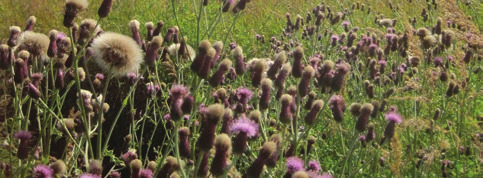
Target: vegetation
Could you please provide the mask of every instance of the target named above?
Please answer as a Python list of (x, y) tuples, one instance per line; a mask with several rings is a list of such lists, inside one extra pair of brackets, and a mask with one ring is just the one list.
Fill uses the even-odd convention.
[(7, 177), (290, 177), (483, 177), (483, 70), (483, 4), (465, 0), (319, 1), (305, 0), (275, 1), (223, 0), (101, 1), (84, 0), (48, 1), (33, 0), (28, 2), (0, 1), (0, 61), (0, 125), (0, 175)]

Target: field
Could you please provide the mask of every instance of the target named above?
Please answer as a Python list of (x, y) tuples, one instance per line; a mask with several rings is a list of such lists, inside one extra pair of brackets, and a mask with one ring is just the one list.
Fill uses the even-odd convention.
[(0, 102), (0, 177), (293, 177), (483, 177), (483, 2), (467, 0), (345, 0), (341, 1), (305, 0), (147, 0), (143, 1), (129, 0), (41, 0), (21, 1), (5, 0), (0, 3)]

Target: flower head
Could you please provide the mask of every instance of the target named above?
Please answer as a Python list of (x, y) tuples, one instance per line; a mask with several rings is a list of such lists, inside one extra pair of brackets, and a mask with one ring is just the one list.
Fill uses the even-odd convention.
[(50, 40), (49, 37), (43, 34), (29, 31), (23, 32), (18, 42), (18, 47), (19, 49), (23, 49), (27, 51), (31, 54), (35, 56), (37, 56), (41, 54), (46, 53), (48, 49)]
[(38, 165), (33, 169), (33, 171), (32, 178), (48, 178), (52, 177), (53, 173), (54, 173), (52, 169), (48, 166), (42, 164)]
[(14, 134), (14, 137), (21, 140), (26, 140), (31, 138), (32, 136), (30, 132), (23, 130), (21, 131), (20, 131)]
[(292, 174), (298, 171), (303, 169), (304, 163), (302, 159), (295, 157), (289, 157), (287, 160), (286, 164), (287, 170), (288, 173)]
[(401, 123), (403, 119), (402, 120), (402, 116), (395, 112), (389, 112), (391, 113), (387, 113), (385, 117), (387, 118), (385, 119), (391, 122), (395, 122), (395, 123), (399, 124)]
[(238, 89), (236, 94), (239, 101), (243, 104), (247, 104), (248, 102), (251, 98), (253, 93), (252, 92), (252, 91), (247, 88), (240, 88)]
[(230, 128), (231, 132), (233, 133), (237, 133), (242, 132), (246, 133), (248, 137), (252, 137), (257, 135), (258, 133), (258, 124), (255, 122), (245, 117), (241, 117), (233, 122)]
[(137, 44), (133, 39), (127, 36), (111, 32), (103, 33), (93, 40), (91, 46), (94, 50), (94, 58), (97, 64), (106, 71), (111, 71), (114, 76), (124, 76), (128, 73), (137, 71), (143, 61), (143, 56), (141, 48)]
[(93, 174), (87, 173), (85, 173), (80, 176), (78, 177), (81, 178), (102, 178), (100, 177), (102, 176)]
[(311, 171), (318, 172), (321, 168), (318, 162), (314, 160), (313, 160), (311, 161), (310, 161), (308, 166), (307, 171)]
[(141, 169), (139, 173), (139, 177), (142, 178), (152, 178), (153, 176), (153, 172), (151, 170), (147, 169)]

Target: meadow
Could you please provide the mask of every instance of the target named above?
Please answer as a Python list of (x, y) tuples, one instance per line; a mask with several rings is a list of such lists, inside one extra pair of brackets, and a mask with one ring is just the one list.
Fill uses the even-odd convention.
[(483, 2), (467, 0), (345, 0), (341, 1), (313, 0), (145, 0), (39, 0), (23, 1), (5, 0), (0, 3), (0, 111), (0, 177), (134, 177), (274, 177), (295, 178), (342, 177), (483, 177)]

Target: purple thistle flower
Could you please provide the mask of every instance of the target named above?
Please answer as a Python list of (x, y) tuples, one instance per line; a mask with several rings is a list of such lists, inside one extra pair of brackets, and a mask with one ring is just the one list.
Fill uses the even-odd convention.
[(437, 67), (443, 67), (443, 62), (442, 58), (438, 56), (437, 58), (436, 56), (433, 62), (436, 68)]
[(42, 164), (38, 164), (33, 170), (32, 178), (51, 178), (54, 173), (54, 171), (48, 166)]
[(364, 135), (360, 135), (362, 136), (359, 136), (358, 140), (361, 142), (365, 142), (366, 140), (366, 136)]
[(247, 88), (239, 88), (238, 90), (237, 88), (236, 96), (237, 94), (238, 101), (244, 105), (246, 105), (251, 98), (253, 94), (252, 91)]
[(14, 134), (14, 138), (16, 138), (20, 140), (20, 145), (19, 143), (17, 157), (21, 158), (19, 159), (24, 159), (28, 157), (28, 151), (29, 153), (28, 146), (28, 138), (29, 140), (32, 136), (30, 132), (26, 131), (20, 131)]
[(257, 135), (258, 133), (258, 124), (255, 122), (251, 120), (246, 117), (242, 116), (242, 117), (234, 121), (230, 127), (230, 131), (233, 133), (237, 134), (241, 132), (242, 132), (246, 133), (248, 137), (252, 137)]
[(151, 170), (147, 169), (141, 169), (139, 172), (139, 178), (152, 178), (153, 176), (153, 172)]
[(109, 178), (121, 178), (121, 174), (119, 172), (113, 171), (115, 172), (111, 172), (111, 175), (110, 173)]
[(313, 161), (310, 161), (306, 170), (309, 171), (319, 172), (321, 168), (319, 164), (316, 160), (311, 160)]
[(337, 45), (337, 41), (339, 41), (339, 36), (338, 36), (335, 34), (334, 33), (331, 37), (331, 44), (333, 47)]
[(129, 150), (129, 151), (122, 155), (122, 159), (126, 165), (129, 165), (130, 164), (132, 160), (134, 160), (138, 158), (137, 153), (136, 155), (135, 151)]
[(188, 93), (189, 95), (189, 91), (188, 87), (181, 85), (177, 84), (173, 84), (171, 88), (169, 94), (170, 94), (171, 102), (175, 101), (175, 100), (184, 98)]
[(402, 119), (401, 115), (400, 115), (395, 112), (389, 112), (391, 113), (387, 113), (385, 117), (386, 117), (386, 120), (390, 121), (388, 122), (393, 122), (399, 124), (401, 123), (403, 119)]
[(303, 169), (304, 163), (302, 159), (295, 157), (291, 157), (287, 158), (286, 166), (287, 168), (287, 172), (288, 174), (292, 174), (298, 171)]

